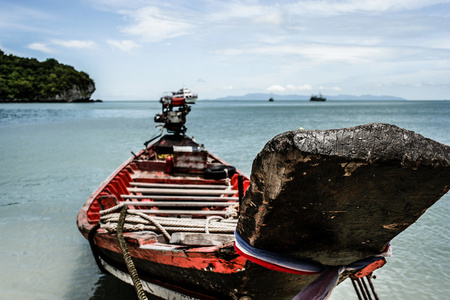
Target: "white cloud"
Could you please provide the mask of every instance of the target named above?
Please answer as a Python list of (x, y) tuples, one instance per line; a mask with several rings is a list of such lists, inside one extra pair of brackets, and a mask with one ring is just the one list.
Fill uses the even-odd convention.
[(56, 52), (55, 47), (56, 46), (60, 46), (66, 48), (92, 48), (95, 44), (95, 43), (91, 41), (73, 40), (62, 40), (52, 39), (51, 41), (47, 43), (43, 43), (37, 42), (27, 45), (27, 48), (30, 49), (40, 51), (46, 53), (51, 54)]
[(428, 47), (437, 49), (441, 49), (450, 50), (450, 39), (447, 38), (449, 37), (441, 37), (443, 38), (430, 39), (427, 44)]
[(287, 89), (286, 88), (280, 85), (273, 85), (268, 88), (267, 87), (267, 91), (272, 92), (283, 92)]
[(309, 91), (313, 89), (314, 88), (310, 85), (309, 84), (305, 84), (297, 86), (290, 84), (284, 86), (276, 84), (277, 85), (273, 85), (268, 88), (267, 87), (267, 91), (272, 92), (283, 92), (288, 91), (292, 92), (299, 91)]
[(261, 24), (266, 24), (277, 25), (281, 24), (285, 22), (285, 18), (283, 14), (280, 12), (273, 12), (275, 13), (270, 13), (260, 16), (259, 16), (254, 19), (253, 20), (254, 23)]
[(288, 85), (287, 84), (286, 89), (292, 91), (299, 91), (312, 90), (312, 86), (308, 84), (305, 84), (300, 86)]
[(32, 43), (26, 46), (29, 49), (35, 50), (50, 54), (55, 52), (51, 49), (47, 44), (41, 43), (39, 43), (35, 42), (37, 43)]
[(448, 86), (448, 84), (442, 83), (437, 83), (432, 81), (429, 81), (425, 82), (392, 82), (388, 84), (378, 84), (379, 87), (412, 87), (416, 88), (427, 87), (441, 87)]
[[(382, 59), (391, 59), (404, 54), (387, 47), (371, 47), (344, 45), (310, 44), (299, 44), (297, 45), (289, 44), (283, 45), (251, 45), (246, 47), (223, 49), (216, 51), (217, 54), (224, 55), (259, 55), (282, 56), (291, 55), (304, 57), (306, 59), (310, 62), (315, 62), (319, 64), (338, 62), (353, 64), (357, 64), (373, 62)], [(407, 51), (405, 48), (400, 51)]]
[(217, 23), (223, 23), (231, 19), (246, 19), (251, 20), (271, 13), (269, 6), (265, 7), (261, 5), (257, 5), (253, 4), (238, 2), (225, 1), (223, 2), (217, 2), (210, 8), (211, 10), (206, 17), (208, 22)]
[(52, 44), (68, 48), (91, 48), (96, 44), (92, 41), (88, 40), (84, 41), (85, 40), (58, 40), (55, 39), (51, 40), (51, 42)]
[(130, 52), (134, 49), (140, 46), (141, 45), (139, 45), (133, 41), (129, 40), (120, 40), (122, 41), (114, 40), (107, 40), (107, 43), (114, 48), (118, 49), (125, 52)]
[(307, 1), (300, 1), (293, 4), (288, 4), (292, 13), (299, 14), (312, 13), (326, 15), (332, 15), (363, 12), (393, 12), (414, 10), (442, 3), (448, 3), (448, 0), (411, 0), (407, 1), (403, 0), (374, 0), (362, 1), (358, 0), (336, 1), (313, 1), (309, 0)]
[(342, 91), (342, 88), (338, 87), (326, 87), (320, 86), (319, 89), (325, 91), (335, 91), (339, 92)]
[(4, 30), (11, 28), (27, 31), (34, 32), (42, 32), (46, 31), (39, 26), (34, 26), (26, 23), (30, 21), (38, 21), (46, 20), (46, 21), (54, 19), (53, 15), (44, 11), (41, 7), (37, 8), (33, 8), (28, 5), (21, 5), (17, 3), (17, 1), (2, 1), (1, 5), (2, 9), (0, 11), (0, 27)]
[(134, 20), (134, 24), (123, 29), (123, 32), (140, 37), (145, 40), (151, 42), (158, 42), (167, 39), (178, 37), (184, 35), (190, 34), (195, 26), (190, 22), (186, 20), (189, 18), (183, 19), (183, 15), (179, 16), (177, 13), (169, 11), (164, 11), (157, 7), (150, 6), (141, 8), (135, 11), (129, 11), (123, 10), (119, 12)]

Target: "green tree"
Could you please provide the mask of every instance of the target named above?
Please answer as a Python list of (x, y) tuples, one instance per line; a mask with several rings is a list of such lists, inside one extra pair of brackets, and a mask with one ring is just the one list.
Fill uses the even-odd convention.
[(23, 58), (12, 55), (6, 55), (0, 48), (0, 100), (7, 101), (17, 100), (26, 101), (37, 101), (50, 99), (63, 92), (71, 88), (75, 85), (80, 87), (81, 90), (86, 90), (90, 85), (95, 86), (94, 82), (87, 73), (78, 71), (71, 66), (65, 65), (52, 58), (46, 60), (41, 62), (34, 58)]

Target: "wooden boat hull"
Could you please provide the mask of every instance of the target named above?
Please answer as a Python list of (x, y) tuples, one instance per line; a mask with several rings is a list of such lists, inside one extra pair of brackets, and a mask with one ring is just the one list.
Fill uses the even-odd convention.
[[(135, 232), (125, 232), (124, 236), (138, 273), (148, 292), (163, 298), (170, 296), (179, 299), (290, 299), (317, 276), (301, 276), (273, 271), (260, 266), (249, 261), (237, 254), (233, 246), (234, 237), (226, 244), (214, 246), (191, 246), (170, 244), (162, 240), (161, 236), (149, 231), (139, 231)], [(117, 233), (99, 229), (95, 232), (94, 226), (99, 222), (101, 208), (98, 200), (104, 195), (114, 195), (120, 202), (129, 201), (124, 194), (137, 189), (132, 186), (132, 182), (151, 184), (156, 182), (164, 184), (191, 185), (220, 184), (224, 180), (204, 179), (204, 173), (193, 167), (190, 174), (186, 175), (186, 166), (181, 165), (175, 170), (181, 174), (166, 174), (167, 161), (155, 161), (147, 160), (157, 147), (159, 151), (169, 153), (174, 145), (192, 147), (201, 147), (197, 143), (185, 137), (176, 139), (172, 136), (166, 136), (159, 141), (125, 162), (104, 181), (79, 212), (77, 221), (79, 229), (87, 239), (92, 232), (91, 245), (100, 267), (122, 280), (130, 283), (127, 269), (122, 252), (117, 241)], [(228, 165), (226, 162), (207, 152), (208, 161), (212, 161), (214, 165)], [(239, 176), (243, 176), (243, 189), (248, 187), (249, 179), (238, 170), (233, 181)], [(190, 157), (184, 164), (198, 163), (197, 157)], [(226, 195), (225, 199), (236, 195)], [(137, 198), (147, 196), (133, 195)]]
[[(210, 263), (209, 268), (201, 270), (193, 267), (175, 266), (172, 264), (166, 264), (156, 263), (146, 259), (132, 258), (138, 268), (138, 272), (142, 280), (164, 287), (172, 291), (178, 292), (183, 295), (175, 299), (185, 299), (182, 297), (191, 297), (195, 299), (291, 299), (303, 288), (312, 282), (317, 276), (301, 276), (293, 274), (283, 273), (270, 270), (245, 260), (241, 268), (234, 272), (230, 273), (220, 273), (213, 269), (213, 263)], [(126, 273), (126, 267), (121, 254), (102, 249), (101, 257), (108, 257), (108, 262), (112, 265)], [(235, 261), (226, 258), (220, 260), (220, 264), (235, 264)], [(234, 254), (231, 255), (236, 256), (233, 248), (226, 249)], [(218, 259), (213, 259), (217, 263)]]

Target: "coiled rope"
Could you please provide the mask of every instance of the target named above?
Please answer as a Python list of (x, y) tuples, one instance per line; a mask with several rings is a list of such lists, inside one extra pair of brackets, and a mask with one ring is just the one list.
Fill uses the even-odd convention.
[[(236, 227), (237, 219), (227, 219), (217, 216), (211, 216), (205, 219), (192, 219), (184, 218), (162, 217), (152, 216), (136, 211), (129, 211), (125, 218), (123, 229), (125, 231), (142, 231), (146, 230), (160, 232), (169, 240), (171, 239), (170, 232), (190, 232), (213, 233), (233, 233)], [(110, 232), (116, 232), (120, 215), (120, 214), (116, 212), (119, 208), (126, 207), (126, 204), (122, 203), (109, 209), (100, 211), (101, 228)]]

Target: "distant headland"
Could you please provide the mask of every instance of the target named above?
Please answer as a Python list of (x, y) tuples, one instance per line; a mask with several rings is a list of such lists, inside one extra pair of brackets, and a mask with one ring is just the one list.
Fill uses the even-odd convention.
[(95, 102), (101, 102), (101, 100), (92, 100), (90, 99), (95, 90), (95, 84), (88, 74), (84, 72), (75, 70), (72, 66), (61, 64), (56, 60), (51, 58), (41, 62), (34, 58), (24, 58), (12, 55), (7, 55), (0, 49), (0, 102)]

